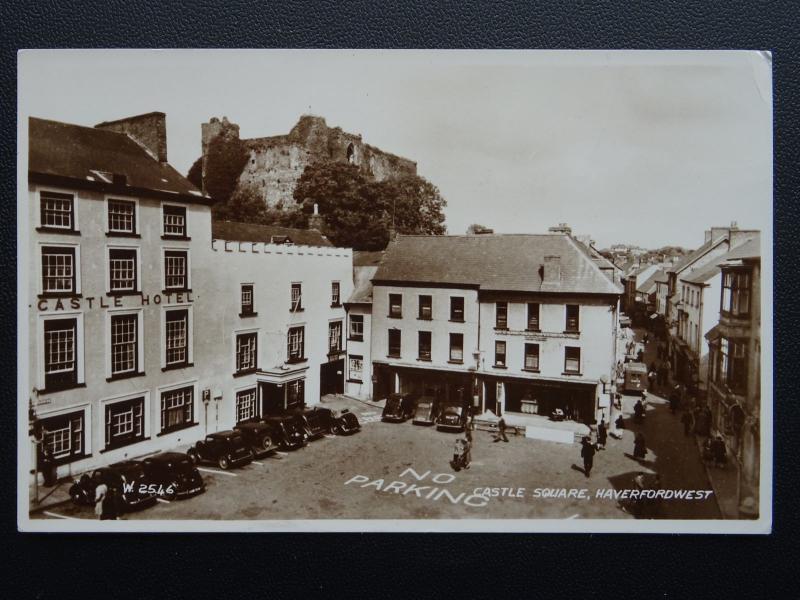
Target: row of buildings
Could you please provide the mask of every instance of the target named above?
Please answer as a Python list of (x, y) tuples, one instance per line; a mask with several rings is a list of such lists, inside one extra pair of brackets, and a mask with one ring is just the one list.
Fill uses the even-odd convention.
[[(708, 406), (712, 413), (712, 432), (722, 436), (739, 472), (739, 505), (743, 516), (754, 516), (758, 501), (760, 455), (761, 301), (761, 268), (760, 231), (741, 229), (733, 222), (729, 227), (713, 227), (705, 232), (704, 244), (674, 265), (632, 271), (626, 274), (626, 301), (632, 301), (656, 322), (663, 324), (671, 380), (686, 387), (700, 405)], [(628, 290), (637, 290), (632, 300)]]

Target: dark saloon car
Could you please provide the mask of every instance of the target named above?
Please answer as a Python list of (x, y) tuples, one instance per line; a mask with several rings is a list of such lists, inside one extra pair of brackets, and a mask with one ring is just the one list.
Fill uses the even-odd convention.
[(438, 414), (438, 403), (436, 398), (432, 396), (422, 396), (417, 401), (412, 423), (419, 424), (430, 425), (435, 422)]
[(205, 491), (205, 485), (199, 472), (187, 454), (178, 452), (164, 452), (145, 458), (142, 462), (143, 469), (151, 485), (155, 485), (158, 491), (168, 500), (185, 498)]
[(152, 489), (140, 462), (130, 460), (112, 464), (110, 466), (97, 469), (90, 474), (86, 473), (73, 483), (69, 490), (69, 494), (74, 504), (95, 505), (95, 490), (100, 483), (106, 484), (109, 489), (113, 488), (121, 502), (123, 510), (128, 511), (154, 504), (157, 498), (156, 494)]
[(288, 448), (295, 448), (304, 445), (306, 437), (303, 426), (299, 420), (294, 417), (277, 417), (267, 417), (262, 420), (254, 420), (242, 422), (235, 426), (234, 430), (240, 433), (255, 455), (271, 452), (279, 447)]
[(356, 415), (347, 409), (343, 409), (340, 411), (331, 411), (331, 432), (337, 435), (348, 435), (360, 431), (360, 424)]
[(467, 419), (467, 411), (463, 402), (459, 401), (447, 401), (442, 404), (436, 422), (437, 429), (446, 429), (458, 431), (463, 431), (466, 425)]
[(414, 416), (416, 400), (418, 396), (408, 393), (392, 393), (388, 397), (382, 413), (382, 420), (392, 422), (403, 422)]
[(333, 422), (332, 411), (329, 409), (316, 406), (311, 408), (307, 407), (290, 410), (289, 413), (302, 419), (304, 427), (309, 439), (317, 438), (332, 431)]
[(294, 449), (302, 447), (307, 444), (308, 438), (305, 421), (300, 417), (290, 414), (267, 416), (261, 418), (260, 422), (271, 425), (275, 436), (273, 440), (281, 449)]
[(219, 468), (224, 469), (248, 464), (253, 460), (254, 456), (242, 435), (238, 432), (228, 430), (220, 432), (209, 434), (204, 439), (199, 441), (187, 451), (189, 458), (196, 464), (202, 462), (216, 464)]

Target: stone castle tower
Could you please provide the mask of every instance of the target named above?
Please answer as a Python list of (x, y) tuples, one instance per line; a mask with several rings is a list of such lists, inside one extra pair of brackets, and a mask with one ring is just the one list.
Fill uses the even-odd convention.
[[(322, 160), (354, 163), (367, 175), (377, 181), (408, 175), (416, 175), (416, 162), (386, 152), (364, 143), (361, 136), (345, 132), (340, 127), (330, 128), (323, 117), (304, 115), (287, 135), (241, 140), (249, 153), (248, 160), (239, 178), (238, 188), (248, 187), (263, 197), (267, 206), (280, 208), (294, 202), (293, 194), (297, 182), (306, 166)], [(215, 117), (202, 124), (203, 173), (205, 177), (205, 162), (210, 141), (221, 134), (239, 140), (239, 126), (224, 117), (220, 120)]]

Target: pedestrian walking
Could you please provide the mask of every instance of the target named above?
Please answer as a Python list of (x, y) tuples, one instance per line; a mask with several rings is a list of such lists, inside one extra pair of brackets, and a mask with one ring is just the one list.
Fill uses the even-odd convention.
[(680, 402), (680, 390), (679, 386), (675, 386), (670, 394), (668, 401), (670, 410), (673, 415), (675, 414), (679, 406)]
[(585, 477), (589, 478), (591, 470), (593, 466), (593, 460), (595, 453), (595, 447), (591, 443), (589, 436), (583, 436), (582, 443), (581, 456), (583, 460)]
[(607, 439), (608, 432), (607, 431), (607, 426), (604, 419), (602, 417), (597, 430), (597, 443), (598, 449), (602, 449), (605, 450)]
[(625, 427), (624, 418), (622, 414), (619, 414), (615, 422), (615, 425), (617, 429), (624, 429)]
[(108, 486), (101, 481), (99, 477), (96, 477), (95, 498), (94, 500), (95, 504), (95, 513), (98, 518), (102, 520), (106, 518), (104, 515), (104, 505), (108, 492)]
[(695, 423), (693, 412), (689, 410), (685, 410), (681, 418), (682, 423), (684, 427), (684, 433), (687, 437), (692, 433)]
[(638, 399), (634, 406), (634, 417), (637, 422), (641, 422), (644, 417), (644, 405), (642, 399)]
[(502, 438), (502, 441), (507, 442), (509, 441), (506, 435), (506, 422), (502, 416), (498, 422), (497, 432), (492, 442), (499, 442)]
[(634, 439), (634, 452), (633, 454), (634, 458), (644, 460), (646, 456), (647, 451), (646, 446), (646, 441), (644, 436), (641, 432), (637, 432)]
[(651, 369), (648, 375), (649, 389), (654, 391), (656, 382), (657, 374), (655, 370), (656, 369)]

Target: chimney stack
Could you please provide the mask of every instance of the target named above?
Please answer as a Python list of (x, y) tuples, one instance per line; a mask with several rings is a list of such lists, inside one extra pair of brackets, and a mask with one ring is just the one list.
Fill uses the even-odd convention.
[(162, 112), (152, 112), (117, 120), (105, 122), (95, 125), (95, 128), (113, 131), (126, 134), (133, 139), (141, 146), (155, 159), (162, 163), (167, 163), (166, 115)]
[(313, 209), (313, 213), (309, 219), (309, 223), (308, 228), (318, 231), (321, 233), (323, 232), (324, 223), (324, 219), (319, 213), (318, 204), (314, 202)]

